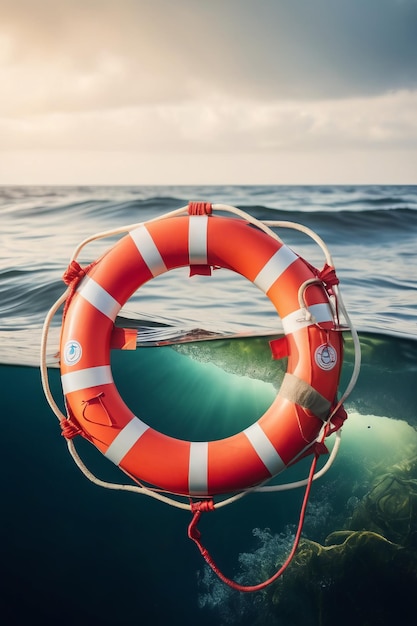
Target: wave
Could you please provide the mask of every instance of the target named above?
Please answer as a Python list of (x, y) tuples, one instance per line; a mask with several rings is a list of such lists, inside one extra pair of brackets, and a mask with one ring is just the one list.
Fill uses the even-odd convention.
[[(38, 331), (49, 308), (65, 289), (61, 277), (76, 246), (88, 236), (150, 219), (187, 205), (188, 200), (205, 200), (237, 206), (260, 220), (300, 223), (312, 229), (325, 241), (334, 258), (341, 284), (341, 290), (354, 325), (361, 330), (415, 335), (416, 310), (413, 294), (416, 288), (413, 264), (417, 234), (417, 187), (409, 186), (381, 187), (269, 186), (32, 187), (5, 187), (0, 189), (1, 230), (3, 238), (0, 253), (0, 335), (3, 351), (14, 352), (11, 330)], [(234, 332), (265, 329), (272, 332), (277, 326), (276, 316), (267, 299), (257, 299), (250, 284), (236, 276), (229, 281), (224, 272), (218, 272), (198, 291), (201, 282), (193, 278), (192, 282), (170, 271), (139, 290), (128, 304), (138, 319), (155, 315), (168, 317), (165, 336), (176, 337), (199, 328), (222, 333), (232, 328)], [(324, 261), (322, 251), (303, 233), (279, 228), (283, 241), (316, 267), (322, 267)], [(99, 257), (114, 241), (103, 238), (87, 247), (78, 260), (84, 265)]]
[(417, 211), (417, 186), (289, 186), (267, 185), (263, 186), (229, 185), (217, 185), (209, 186), (196, 185), (192, 186), (100, 186), (54, 187), (31, 186), (23, 187), (3, 187), (0, 191), (0, 199), (3, 206), (27, 206), (32, 203), (38, 207), (58, 207), (63, 205), (76, 206), (85, 202), (87, 207), (90, 201), (92, 206), (96, 203), (106, 205), (125, 205), (134, 208), (140, 205), (153, 208), (158, 207), (173, 209), (185, 205), (191, 200), (203, 200), (209, 202), (229, 204), (249, 208), (263, 207), (267, 209), (289, 211), (298, 210), (305, 212), (349, 210), (353, 212), (371, 210), (408, 208)]
[(363, 207), (359, 210), (354, 209), (340, 208), (333, 206), (331, 210), (325, 210), (321, 207), (317, 207), (315, 210), (295, 209), (285, 209), (251, 204), (240, 207), (257, 219), (262, 220), (280, 219), (285, 220), (289, 220), (290, 216), (296, 216), (296, 221), (303, 222), (316, 219), (317, 220), (328, 221), (341, 220), (353, 223), (363, 219), (385, 221), (392, 219), (404, 220), (409, 218), (417, 220), (417, 206), (399, 206), (387, 205), (386, 208), (382, 208), (378, 205), (370, 207)]

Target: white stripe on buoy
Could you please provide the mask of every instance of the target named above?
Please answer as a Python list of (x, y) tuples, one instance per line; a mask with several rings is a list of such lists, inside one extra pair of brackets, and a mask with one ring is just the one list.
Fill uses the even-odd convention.
[(134, 416), (130, 422), (121, 430), (112, 442), (104, 455), (118, 466), (122, 460), (126, 455), (149, 428), (149, 426), (147, 425), (138, 418)]
[(130, 236), (135, 244), (143, 259), (153, 276), (155, 277), (167, 271), (167, 269), (160, 253), (149, 232), (146, 227), (143, 225), (129, 233)]
[(99, 311), (105, 315), (114, 322), (121, 307), (121, 304), (98, 283), (93, 279), (86, 275), (76, 292), (79, 294)]
[(110, 366), (106, 365), (104, 366), (97, 366), (63, 374), (61, 377), (62, 386), (65, 395), (72, 392), (97, 386), (113, 383), (113, 379)]
[(272, 286), (290, 265), (299, 258), (291, 249), (284, 245), (267, 261), (267, 262), (255, 278), (253, 282), (266, 294)]
[[(330, 306), (326, 303), (318, 303), (320, 304), (311, 305), (305, 309), (298, 309), (282, 319), (283, 328), (286, 335), (293, 333), (301, 329), (318, 323), (329, 322), (333, 321), (332, 312)], [(307, 318), (305, 314), (309, 312), (311, 314), (311, 318)]]
[(189, 260), (189, 265), (207, 265), (207, 238), (208, 216), (206, 215), (189, 216), (189, 231), (188, 238)]
[(258, 423), (255, 423), (243, 431), (250, 442), (255, 451), (270, 473), (273, 476), (281, 471), (286, 467), (285, 464), (269, 439), (261, 427)]
[(189, 464), (189, 495), (202, 495), (207, 494), (208, 490), (208, 442), (191, 442)]

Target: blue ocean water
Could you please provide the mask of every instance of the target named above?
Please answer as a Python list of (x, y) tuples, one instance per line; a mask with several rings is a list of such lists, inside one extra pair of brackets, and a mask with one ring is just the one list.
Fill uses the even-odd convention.
[[(167, 624), (174, 614), (181, 624), (299, 624), (390, 623), (391, 617), (404, 624), (413, 624), (407, 586), (417, 581), (417, 516), (413, 483), (417, 478), (417, 279), (416, 274), (417, 186), (290, 186), (203, 186), (187, 187), (0, 187), (0, 386), (3, 408), (2, 456), (4, 463), (2, 558), (8, 575), (0, 593), (2, 613), (7, 624)], [(314, 485), (303, 536), (320, 545), (335, 533), (367, 530), (402, 551), (387, 555), (386, 543), (367, 545), (374, 561), (357, 551), (355, 576), (345, 580), (340, 573), (350, 568), (339, 548), (325, 553), (339, 556), (319, 572), (301, 559), (284, 581), (255, 596), (232, 592), (207, 571), (198, 553), (185, 534), (190, 515), (138, 496), (102, 490), (88, 482), (70, 460), (56, 421), (42, 394), (38, 365), (42, 326), (47, 311), (66, 288), (61, 279), (75, 246), (92, 234), (151, 219), (187, 204), (192, 199), (238, 206), (258, 219), (298, 222), (314, 230), (327, 243), (335, 263), (345, 304), (360, 336), (363, 356), (361, 375), (347, 405), (349, 418), (343, 431), (341, 452), (330, 472)], [(223, 339), (160, 347), (143, 347), (132, 353), (114, 353), (114, 374), (123, 396), (146, 414), (156, 427), (178, 437), (212, 439), (247, 425), (265, 410), (276, 393), (276, 374), (264, 335), (280, 332), (280, 323), (269, 301), (259, 297), (249, 282), (228, 272), (214, 272), (208, 287), (206, 276), (188, 279), (186, 271), (176, 270), (155, 279), (140, 289), (121, 311), (127, 324), (142, 327), (144, 343), (194, 333), (196, 329), (223, 335)], [(302, 496), (301, 491), (249, 496), (208, 516), (200, 524), (216, 562), (230, 575), (252, 584), (270, 575), (289, 551)], [(315, 266), (323, 266), (323, 252), (303, 234), (289, 229), (279, 229), (280, 237)], [(51, 386), (57, 398), (61, 395), (56, 356), (60, 319), (56, 316), (48, 345)], [(123, 480), (93, 449), (80, 445), (83, 455), (105, 478)], [(113, 237), (90, 244), (81, 252), (80, 263), (89, 264), (115, 241)], [(372, 498), (388, 474), (396, 479), (380, 500), (391, 504), (389, 524)], [(346, 384), (353, 362), (352, 344), (348, 336), (342, 384)], [(386, 577), (370, 585), (365, 560)], [(387, 582), (398, 600), (390, 604)], [(230, 339), (230, 334), (243, 334), (242, 339)], [(307, 466), (294, 469), (305, 476)], [(337, 594), (342, 609), (331, 599)]]

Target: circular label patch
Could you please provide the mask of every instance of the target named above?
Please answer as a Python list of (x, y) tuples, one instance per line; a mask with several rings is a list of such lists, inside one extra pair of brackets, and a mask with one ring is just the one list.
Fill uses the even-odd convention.
[(315, 354), (315, 362), (321, 369), (326, 370), (330, 370), (334, 368), (337, 362), (337, 354), (335, 349), (329, 344), (322, 344), (316, 349)]
[(82, 353), (82, 348), (79, 342), (74, 340), (70, 340), (65, 344), (63, 356), (64, 361), (68, 366), (75, 365), (81, 359)]

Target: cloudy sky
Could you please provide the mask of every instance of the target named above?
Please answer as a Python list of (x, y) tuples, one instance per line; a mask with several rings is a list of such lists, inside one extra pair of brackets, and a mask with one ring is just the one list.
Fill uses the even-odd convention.
[(417, 0), (0, 0), (0, 184), (94, 184), (305, 183), (417, 183)]

